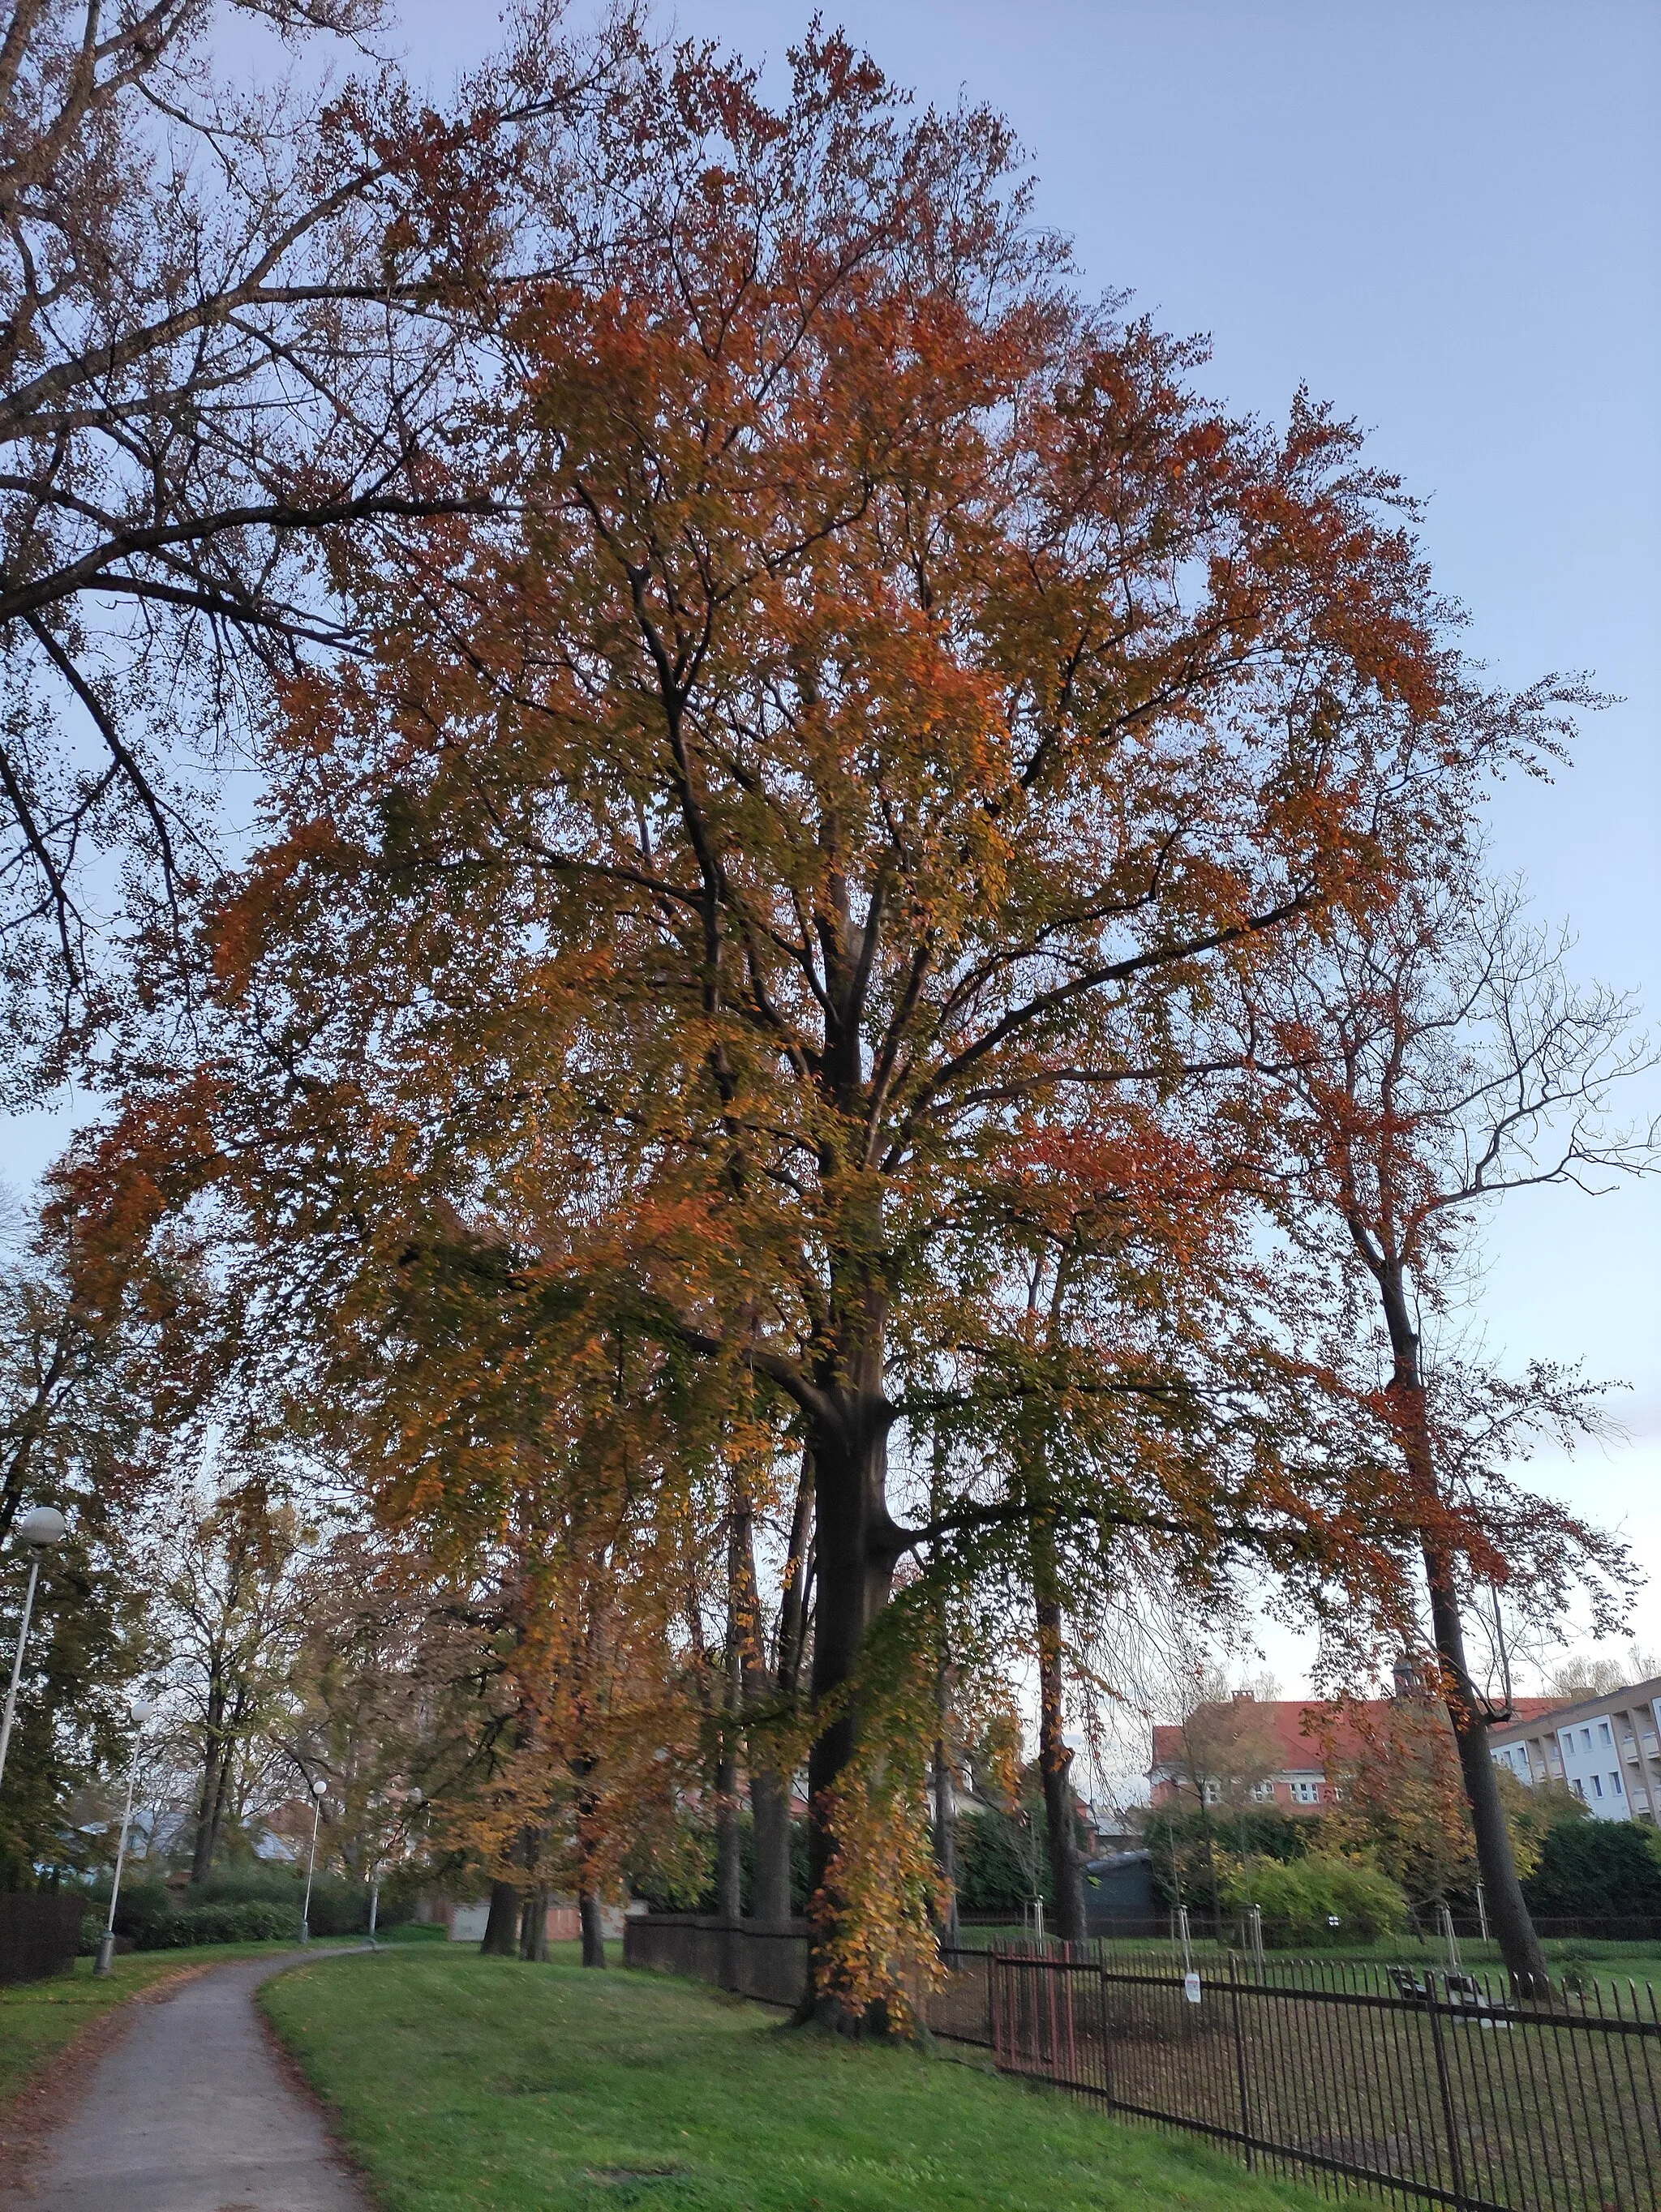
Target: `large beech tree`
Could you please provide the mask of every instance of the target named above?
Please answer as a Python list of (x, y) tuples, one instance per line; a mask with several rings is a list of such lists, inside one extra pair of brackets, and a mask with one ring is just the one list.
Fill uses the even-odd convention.
[[(490, 424), (515, 508), (343, 544), (334, 581), (352, 604), (362, 659), (286, 689), (286, 761), (263, 849), (213, 922), (223, 1042), (202, 1066), (138, 1085), (129, 1139), (192, 1161), (247, 1208), (279, 1315), (295, 1328), (407, 1305), (411, 1279), (480, 1239), (545, 1323), (536, 1356), (557, 1360), (561, 1331), (611, 1330), (730, 1380), (747, 1370), (789, 1408), (812, 1461), (817, 1607), (812, 1668), (820, 1990), (852, 2009), (901, 1990), (896, 1966), (838, 1967), (837, 1791), (861, 1749), (857, 1679), (904, 1553), (1056, 1505), (1054, 1470), (995, 1501), (949, 1498), (932, 1526), (904, 1526), (891, 1508), (888, 1445), (914, 1380), (1019, 1332), (990, 1254), (1014, 1248), (1037, 1159), (1094, 1202), (1099, 1163), (1056, 1139), (1083, 1126), (1115, 1133), (1129, 1243), (1154, 1219), (1169, 1117), (1229, 1073), (1208, 1025), (1217, 988), (1276, 948), (1392, 901), (1409, 854), (1457, 833), (1487, 757), (1530, 745), (1541, 703), (1487, 701), (1463, 673), (1391, 482), (1361, 467), (1354, 434), (1299, 397), (1284, 433), (1227, 417), (1189, 389), (1201, 353), (1072, 294), (1061, 248), (1033, 229), (1005, 126), (984, 112), (915, 116), (841, 40), (814, 37), (776, 107), (745, 73), (690, 49), (632, 75), (597, 113), (586, 150), (582, 273), (526, 288), (511, 329), (520, 396)], [(1293, 1540), (1305, 1508), (1257, 1445), (1243, 1454), (1126, 1452), (1096, 1522), (1165, 1530), (1201, 1549)]]

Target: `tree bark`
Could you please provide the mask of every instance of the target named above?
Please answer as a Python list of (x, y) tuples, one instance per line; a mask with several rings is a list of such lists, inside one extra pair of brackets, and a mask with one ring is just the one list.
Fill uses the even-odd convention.
[(546, 1963), (548, 1956), (547, 1936), (548, 1891), (545, 1886), (538, 1885), (526, 1897), (521, 1916), (520, 1938), (520, 1957), (526, 1962)]
[(934, 1752), (934, 1838), (936, 1862), (947, 1890), (948, 1902), (939, 1935), (942, 1949), (957, 1949), (960, 1936), (957, 1881), (956, 1820), (952, 1794), (952, 1778), (942, 1715), (941, 1732), (936, 1738)]
[[(811, 1439), (814, 1463), (818, 1592), (811, 1689), (815, 1709), (829, 1715), (810, 1753), (809, 1887), (811, 1899), (833, 1916), (836, 1901), (826, 1891), (834, 1845), (828, 1826), (829, 1794), (853, 1759), (858, 1741), (857, 1714), (841, 1695), (855, 1674), (868, 1630), (887, 1603), (900, 1545), (885, 1500), (886, 1444), (893, 1413), (882, 1392), (880, 1344), (866, 1345), (855, 1386), (834, 1391), (835, 1417), (815, 1422)], [(849, 2031), (863, 2027), (838, 2000), (823, 1994), (829, 1926), (822, 1917), (810, 1936), (809, 1982), (800, 2014)]]
[(1433, 1635), (1440, 1665), (1442, 1691), (1457, 1752), (1490, 1923), (1509, 1973), (1526, 1990), (1546, 1990), (1549, 1970), (1520, 1887), (1481, 1702), (1468, 1670), (1452, 1558), (1437, 1534), (1440, 1516), (1433, 1443), (1421, 1364), (1419, 1338), (1414, 1328), (1401, 1268), (1388, 1266), (1378, 1275), (1392, 1350), (1393, 1370), (1390, 1387), (1412, 1486), (1424, 1505), (1420, 1533), (1429, 1594)]
[(764, 1771), (751, 1774), (750, 1787), (754, 1840), (754, 1868), (751, 1903), (753, 1920), (766, 1925), (780, 1925), (791, 1918), (791, 1838), (788, 1786), (778, 1772)]
[(721, 1695), (721, 1753), (715, 1766), (716, 1826), (716, 1913), (729, 1928), (735, 1927), (741, 1916), (741, 1860), (739, 1747), (743, 1711), (745, 1632), (739, 1548), (749, 1549), (750, 1532), (747, 1500), (736, 1493), (729, 1512), (727, 1532), (726, 1633)]
[(1462, 1626), (1450, 1564), (1433, 1543), (1426, 1543), (1425, 1557), (1434, 1638), (1439, 1659), (1448, 1717), (1452, 1728), (1472, 1823), (1488, 1917), (1510, 1973), (1527, 1991), (1545, 1994), (1550, 1972), (1520, 1885), (1485, 1719), (1468, 1670)]
[(1055, 1934), (1066, 1943), (1083, 1943), (1086, 1939), (1083, 1869), (1076, 1838), (1074, 1799), (1070, 1777), (1073, 1753), (1065, 1742), (1062, 1639), (1062, 1607), (1053, 1594), (1053, 1548), (1049, 1545), (1047, 1527), (1034, 1524), (1033, 1553), (1050, 1552), (1050, 1576), (1038, 1577), (1047, 1592), (1036, 1600), (1039, 1682), (1039, 1751), (1046, 1819), (1047, 1847), (1054, 1899)]
[(486, 1929), (480, 1946), (481, 1955), (510, 1958), (518, 1956), (520, 1918), (520, 1895), (516, 1884), (498, 1880), (492, 1883)]
[(596, 1893), (584, 1888), (578, 1893), (581, 1939), (581, 1963), (584, 1968), (603, 1969), (606, 1966), (599, 1899)]
[(225, 1717), (227, 1694), (221, 1666), (216, 1657), (210, 1660), (205, 1713), (204, 1768), (194, 1836), (190, 1887), (199, 1888), (207, 1881), (217, 1849), (219, 1823), (222, 1816), (223, 1794), (222, 1778), (228, 1754)]
[(192, 1888), (201, 1888), (208, 1880), (216, 1850), (216, 1809), (219, 1801), (219, 1771), (224, 1753), (217, 1741), (210, 1739), (206, 1756), (198, 1813), (189, 1884)]
[[(1067, 1943), (1083, 1943), (1086, 1939), (1082, 1865), (1077, 1845), (1074, 1794), (1070, 1780), (1072, 1753), (1065, 1741), (1064, 1623), (1052, 1495), (1043, 1458), (1043, 1440), (1037, 1437), (1025, 1454), (1023, 1486), (1028, 1516), (1028, 1544), (1036, 1632), (1039, 1692), (1039, 1762), (1045, 1809), (1046, 1849), (1051, 1879), (1055, 1933)], [(1058, 1305), (1066, 1270), (1058, 1267), (1055, 1295)]]
[[(782, 1925), (791, 1918), (793, 1899), (789, 1776), (757, 1763), (752, 1748), (750, 1787), (753, 1826), (754, 1875), (751, 1903), (754, 1918), (764, 1924)], [(804, 1640), (813, 1498), (812, 1452), (804, 1450), (786, 1559), (771, 1686), (782, 1706), (794, 1700), (798, 1693)]]

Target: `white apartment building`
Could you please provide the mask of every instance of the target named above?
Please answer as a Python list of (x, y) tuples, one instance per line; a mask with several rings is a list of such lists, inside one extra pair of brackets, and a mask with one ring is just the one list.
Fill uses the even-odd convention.
[(1492, 1756), (1531, 1787), (1549, 1781), (1565, 1782), (1599, 1819), (1638, 1820), (1661, 1826), (1661, 1676), (1517, 1720), (1489, 1732)]

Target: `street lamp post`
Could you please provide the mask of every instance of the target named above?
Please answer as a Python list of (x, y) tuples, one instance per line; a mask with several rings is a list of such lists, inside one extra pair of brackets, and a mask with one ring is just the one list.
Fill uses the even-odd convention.
[(135, 1698), (131, 1709), (135, 1729), (134, 1740), (125, 1808), (115, 1865), (106, 1930), (100, 1938), (94, 1971), (97, 1978), (110, 1976), (115, 1942), (114, 1922), (133, 1807), (137, 1771), (143, 1731), (155, 1708), (147, 1698)]
[(21, 1517), (15, 1528), (18, 1538), (33, 1554), (8, 1693), (0, 1723), (0, 1779), (3, 1776), (42, 1559), (46, 1550), (61, 1541), (67, 1529), (64, 1516), (53, 1507), (38, 1506)]
[(313, 1832), (311, 1842), (302, 1911), (301, 1942), (310, 1942), (309, 1918), (309, 1899), (313, 1885), (315, 1856), (322, 1801), (326, 1792), (327, 1784), (321, 1777), (313, 1780), (310, 1788), (314, 1799), (314, 1814)]

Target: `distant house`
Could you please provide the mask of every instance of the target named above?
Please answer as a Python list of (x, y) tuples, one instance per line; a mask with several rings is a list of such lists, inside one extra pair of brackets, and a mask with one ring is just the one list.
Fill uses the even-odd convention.
[(1565, 1783), (1598, 1819), (1661, 1824), (1661, 1676), (1566, 1705), (1520, 1700), (1518, 1717), (1490, 1734), (1491, 1755), (1524, 1784), (1536, 1787), (1549, 1782)]
[(1183, 1806), (1274, 1806), (1290, 1813), (1313, 1813), (1332, 1796), (1325, 1770), (1322, 1730), (1340, 1754), (1360, 1747), (1360, 1738), (1347, 1718), (1336, 1722), (1323, 1705), (1312, 1702), (1259, 1700), (1243, 1692), (1230, 1701), (1201, 1704), (1179, 1724), (1154, 1726), (1152, 1733), (1151, 1797), (1154, 1808)]
[[(1421, 1699), (1422, 1693), (1411, 1668), (1398, 1668), (1396, 1696), (1335, 1708), (1314, 1701), (1260, 1701), (1244, 1692), (1227, 1702), (1200, 1705), (1181, 1724), (1153, 1727), (1149, 1780), (1154, 1808), (1193, 1804), (1272, 1807), (1294, 1815), (1313, 1814), (1335, 1800), (1336, 1785), (1327, 1774), (1329, 1755), (1340, 1767), (1365, 1754), (1369, 1723), (1381, 1732), (1404, 1699)], [(1550, 1699), (1515, 1699), (1516, 1728), (1525, 1729), (1553, 1709)]]

